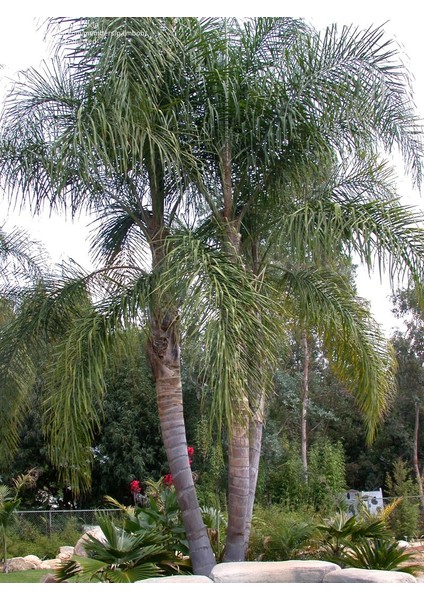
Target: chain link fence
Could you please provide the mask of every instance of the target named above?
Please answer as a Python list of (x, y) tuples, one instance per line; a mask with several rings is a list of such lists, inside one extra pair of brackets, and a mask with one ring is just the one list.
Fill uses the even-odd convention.
[(18, 533), (25, 534), (29, 529), (36, 530), (41, 534), (50, 536), (56, 533), (62, 533), (71, 523), (74, 528), (82, 533), (92, 526), (97, 525), (97, 515), (101, 514), (116, 515), (120, 513), (119, 509), (106, 509), (64, 510), (56, 509), (54, 510), (38, 510), (16, 511), (14, 517), (13, 529)]

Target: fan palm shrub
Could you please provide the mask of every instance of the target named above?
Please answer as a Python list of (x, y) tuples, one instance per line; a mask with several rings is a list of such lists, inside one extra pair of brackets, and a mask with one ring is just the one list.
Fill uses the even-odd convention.
[[(164, 483), (164, 477), (158, 481), (149, 481), (145, 483), (147, 500), (145, 506), (125, 506), (109, 496), (105, 498), (107, 503), (120, 509), (121, 513), (118, 519), (102, 515), (96, 517), (104, 537), (103, 541), (87, 533), (89, 539), (84, 544), (88, 557), (73, 556), (57, 570), (57, 577), (61, 582), (75, 577), (81, 582), (95, 580), (119, 583), (130, 582), (151, 577), (181, 573), (192, 573), (192, 567), (189, 555), (189, 547), (174, 486)], [(202, 507), (202, 513), (211, 540), (211, 544), (217, 554), (222, 553), (222, 537), (218, 534), (225, 523), (223, 515), (215, 510)]]
[(11, 523), (14, 513), (18, 508), (20, 504), (20, 500), (14, 493), (12, 496), (12, 491), (8, 486), (0, 485), (0, 528), (2, 552), (2, 562), (5, 563), (7, 558), (7, 531)]
[(166, 542), (166, 547), (177, 555), (183, 556), (189, 554), (189, 547), (176, 492), (173, 486), (164, 484), (164, 477), (157, 482), (149, 480), (145, 482), (146, 499), (143, 506), (125, 506), (110, 497), (104, 498), (108, 503), (120, 509), (123, 517), (122, 528), (129, 533), (135, 533), (142, 531), (160, 532)]
[(358, 515), (349, 516), (342, 509), (333, 517), (318, 525), (319, 553), (321, 558), (334, 562), (343, 567), (351, 567), (384, 570), (397, 570), (413, 574), (420, 572), (420, 567), (411, 563), (415, 555), (398, 544), (390, 527), (390, 518), (402, 499), (398, 499), (388, 505), (376, 515), (370, 513), (364, 505), (360, 505)]
[(378, 538), (371, 539), (367, 538), (359, 541), (346, 544), (343, 554), (339, 557), (339, 564), (343, 567), (406, 572), (414, 576), (423, 572), (424, 567), (414, 563), (415, 553), (399, 546), (398, 542), (390, 539)]
[(339, 511), (336, 515), (317, 526), (320, 542), (320, 553), (324, 559), (341, 564), (346, 551), (350, 544), (355, 544), (359, 541), (365, 538), (380, 539), (385, 538), (389, 538), (391, 534), (384, 520), (380, 519), (374, 519), (370, 521), (359, 519), (356, 515), (348, 516), (344, 511)]
[[(167, 476), (163, 476), (159, 481), (147, 480), (145, 484), (146, 499), (143, 506), (125, 506), (113, 498), (108, 496), (104, 499), (113, 506), (120, 509), (123, 520), (121, 527), (129, 533), (135, 533), (142, 530), (160, 532), (166, 541), (166, 546), (179, 556), (184, 557), (189, 553), (189, 547), (175, 489), (172, 483), (167, 483)], [(223, 513), (216, 508), (202, 505), (200, 509), (208, 534), (215, 557), (219, 560), (222, 556), (226, 529), (226, 519)]]
[(17, 476), (13, 481), (13, 485), (12, 487), (2, 484), (0, 486), (0, 531), (2, 550), (2, 562), (6, 564), (7, 554), (7, 534), (13, 518), (21, 502), (19, 495), (20, 491), (25, 487), (34, 487), (37, 477), (35, 470), (31, 470), (24, 474)]
[(56, 574), (59, 581), (65, 581), (76, 577), (79, 582), (97, 581), (119, 583), (130, 583), (138, 580), (165, 575), (187, 573), (191, 572), (191, 564), (189, 559), (179, 556), (169, 545), (169, 537), (160, 530), (147, 529), (143, 527), (136, 528), (127, 520), (122, 527), (116, 525), (111, 517), (98, 515), (97, 520), (105, 539), (100, 540), (87, 533), (89, 539), (84, 544), (88, 557), (74, 555), (57, 569)]

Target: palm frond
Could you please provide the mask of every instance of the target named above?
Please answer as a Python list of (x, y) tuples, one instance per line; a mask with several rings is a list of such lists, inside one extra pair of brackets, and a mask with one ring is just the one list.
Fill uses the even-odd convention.
[[(145, 180), (147, 172), (153, 175), (157, 169), (164, 170), (168, 203), (179, 202), (187, 174), (199, 172), (189, 143), (183, 141), (192, 125), (188, 115), (190, 104), (188, 92), (191, 88), (186, 64), (188, 55), (180, 37), (181, 31), (193, 29), (196, 20), (186, 18), (176, 32), (170, 20), (157, 18), (99, 18), (76, 20), (69, 34), (81, 42), (77, 50), (66, 57), (45, 64), (44, 72), (29, 70), (11, 93), (3, 116), (1, 173), (6, 187), (34, 201), (34, 210), (38, 210), (44, 201), (69, 207), (75, 215), (83, 203), (87, 208), (94, 207), (110, 190), (110, 181), (114, 182), (114, 194), (128, 179)], [(105, 33), (96, 36), (95, 31)]]
[(353, 542), (347, 545), (351, 552), (345, 554), (342, 559), (343, 566), (347, 567), (358, 568), (405, 572), (415, 576), (423, 571), (422, 567), (413, 563), (415, 556), (413, 552), (409, 552), (399, 546), (396, 541), (381, 539), (375, 539), (373, 540), (364, 540)]
[(201, 355), (201, 375), (205, 388), (213, 396), (211, 418), (228, 425), (237, 421), (239, 405), (243, 398), (253, 395), (256, 388), (266, 386), (267, 367), (275, 363), (276, 347), (280, 348), (284, 337), (280, 319), (274, 317), (282, 311), (281, 305), (274, 302), (271, 295), (259, 290), (259, 282), (232, 256), (227, 256), (213, 244), (206, 243), (187, 230), (170, 238), (170, 248), (163, 272), (164, 282), (161, 290), (164, 294), (168, 286), (176, 290), (180, 289), (179, 299), (180, 311), (185, 343), (190, 343), (190, 339), (196, 339)]
[[(375, 146), (377, 137), (388, 154), (396, 147), (401, 151), (407, 168), (411, 169), (416, 183), (421, 181), (423, 149), (421, 123), (417, 116), (412, 98), (411, 77), (404, 63), (400, 49), (394, 41), (387, 38), (383, 26), (363, 29), (353, 26), (343, 26), (340, 31), (335, 24), (327, 28), (323, 35), (314, 36), (306, 40), (307, 47), (298, 55), (304, 58), (298, 69), (303, 73), (297, 86), (300, 91), (301, 104), (310, 106), (309, 115), (321, 114), (321, 123), (331, 136), (336, 135), (339, 140), (333, 140), (339, 147), (341, 142), (348, 148), (362, 149)], [(331, 113), (325, 110), (331, 106)]]
[[(9, 232), (4, 224), (0, 228), (0, 289), (2, 294), (14, 297), (13, 293), (19, 285), (28, 284), (36, 279), (40, 278), (47, 267), (47, 254), (41, 243), (31, 239), (26, 231), (15, 227)], [(12, 281), (15, 281), (16, 288), (13, 288)]]
[(101, 573), (108, 567), (107, 563), (88, 557), (74, 555), (55, 569), (55, 574), (58, 581), (65, 581), (71, 578), (77, 577), (80, 582), (89, 582), (95, 579), (101, 580)]
[(401, 202), (395, 190), (393, 170), (384, 163), (377, 163), (373, 160), (367, 165), (351, 164), (347, 167), (338, 168), (321, 181), (311, 171), (311, 180), (304, 174), (302, 184), (293, 190), (297, 197), (283, 217), (277, 220), (278, 226), (275, 240), (296, 260), (329, 260), (341, 253), (346, 253), (366, 266), (370, 272), (374, 270), (381, 275), (387, 273), (393, 285), (407, 277), (420, 280), (422, 276), (423, 254), (423, 213), (417, 208), (406, 206)]
[(305, 266), (301, 268), (293, 268), (279, 271), (274, 285), (285, 295), (285, 301), (292, 304), (294, 318), (303, 325), (317, 331), (323, 342), (327, 358), (331, 366), (337, 375), (354, 395), (358, 406), (365, 419), (368, 441), (372, 440), (381, 419), (387, 410), (396, 388), (395, 380), (396, 364), (393, 349), (380, 328), (374, 320), (366, 303), (357, 297), (346, 279), (334, 271)]
[[(89, 469), (92, 458), (90, 442), (101, 421), (105, 369), (114, 362), (114, 352), (126, 345), (126, 351), (131, 351), (130, 337), (125, 332), (132, 327), (144, 326), (143, 316), (150, 292), (149, 278), (132, 276), (132, 287), (123, 288), (119, 269), (109, 269), (90, 274), (70, 272), (65, 278), (56, 276), (26, 292), (14, 319), (3, 328), (0, 343), (0, 373), (2, 380), (2, 443), (6, 460), (17, 446), (19, 428), (30, 401), (39, 357), (46, 362), (43, 404), (43, 428), (50, 441), (50, 458), (75, 490), (89, 483)], [(123, 280), (128, 281), (128, 270)], [(64, 428), (64, 421), (70, 426)]]

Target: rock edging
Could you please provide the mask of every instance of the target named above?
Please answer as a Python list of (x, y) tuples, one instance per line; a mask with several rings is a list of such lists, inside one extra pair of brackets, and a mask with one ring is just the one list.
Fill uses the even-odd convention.
[(359, 569), (355, 568), (343, 569), (339, 566), (331, 562), (315, 560), (287, 560), (289, 561), (221, 563), (214, 567), (209, 576), (181, 575), (165, 577), (158, 577), (134, 582), (139, 584), (158, 583), (181, 583), (185, 584), (194, 583), (381, 583), (417, 583), (416, 578), (409, 574), (397, 571), (388, 571)]
[(22, 557), (11, 558), (6, 561), (3, 570), (5, 572), (16, 572), (28, 570), (53, 570), (59, 566), (61, 562), (70, 558), (74, 551), (74, 546), (62, 546), (57, 557), (53, 559), (43, 560), (34, 555), (29, 555)]

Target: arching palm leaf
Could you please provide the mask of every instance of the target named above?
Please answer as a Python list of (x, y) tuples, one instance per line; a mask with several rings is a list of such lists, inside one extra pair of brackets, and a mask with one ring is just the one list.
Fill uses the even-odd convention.
[(371, 315), (369, 307), (363, 300), (357, 297), (348, 281), (338, 273), (330, 270), (306, 267), (291, 270), (273, 269), (275, 285), (291, 307), (294, 318), (300, 318), (305, 327), (316, 330), (322, 339), (328, 360), (335, 372), (353, 394), (365, 419), (368, 441), (372, 441), (377, 427), (388, 408), (396, 386), (395, 381), (396, 363), (392, 347)]

